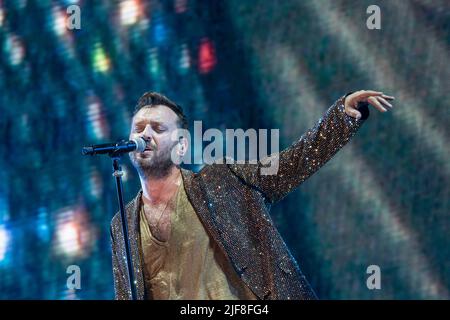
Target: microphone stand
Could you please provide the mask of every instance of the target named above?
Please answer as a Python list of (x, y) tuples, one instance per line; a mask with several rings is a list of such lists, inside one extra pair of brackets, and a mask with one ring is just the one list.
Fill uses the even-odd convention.
[(117, 193), (120, 211), (122, 226), (122, 232), (124, 236), (125, 247), (127, 264), (129, 284), (131, 289), (132, 300), (137, 300), (137, 295), (136, 284), (131, 254), (130, 251), (130, 246), (128, 234), (128, 224), (126, 215), (125, 210), (123, 198), (123, 191), (122, 180), (123, 172), (120, 165), (120, 154), (109, 153), (110, 156), (113, 162), (113, 176), (115, 177)]
[(121, 155), (125, 152), (129, 152), (136, 149), (137, 150), (141, 149), (144, 150), (146, 142), (142, 138), (137, 140), (127, 141), (122, 140), (115, 144), (105, 144), (82, 147), (82, 155), (108, 154), (111, 158), (113, 163), (113, 175), (116, 181), (116, 186), (121, 218), (122, 230), (126, 254), (129, 284), (131, 291), (132, 300), (137, 300), (137, 294), (136, 283), (133, 266), (131, 253), (130, 252), (130, 244), (128, 234), (128, 226), (123, 197), (123, 192), (122, 179), (123, 173), (120, 164)]

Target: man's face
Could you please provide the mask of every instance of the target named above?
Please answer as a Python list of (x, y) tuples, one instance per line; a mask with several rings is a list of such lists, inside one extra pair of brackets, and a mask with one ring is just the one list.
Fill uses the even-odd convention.
[(133, 117), (130, 135), (130, 139), (143, 138), (147, 143), (147, 149), (143, 152), (133, 152), (129, 153), (130, 159), (134, 167), (138, 170), (150, 176), (162, 177), (166, 175), (171, 167), (174, 165), (171, 159), (171, 154), (172, 150), (178, 142), (171, 139), (172, 133), (178, 129), (177, 121), (179, 117), (171, 109), (163, 105), (147, 107), (141, 108)]

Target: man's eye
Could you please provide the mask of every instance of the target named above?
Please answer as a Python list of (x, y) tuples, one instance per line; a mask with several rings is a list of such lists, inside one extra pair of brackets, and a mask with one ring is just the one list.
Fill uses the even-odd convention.
[(135, 127), (134, 131), (137, 132), (141, 132), (142, 130), (142, 128), (140, 127)]

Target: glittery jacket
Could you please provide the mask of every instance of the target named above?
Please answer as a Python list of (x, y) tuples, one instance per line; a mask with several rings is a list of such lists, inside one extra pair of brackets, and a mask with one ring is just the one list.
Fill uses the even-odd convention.
[[(360, 120), (348, 116), (344, 111), (344, 96), (335, 102), (313, 128), (307, 131), (299, 140), (279, 154), (279, 167), (276, 174), (268, 175), (261, 174), (262, 163), (254, 164), (215, 164), (205, 166), (198, 174), (182, 169), (182, 177), (189, 200), (209, 234), (229, 258), (236, 272), (248, 287), (261, 299), (316, 299), (315, 294), (302, 273), (298, 265), (274, 225), (269, 213), (270, 206), (284, 197), (332, 158), (335, 153), (347, 143), (368, 116), (368, 109), (366, 104), (360, 110), (363, 116)], [(131, 299), (120, 214), (118, 212), (112, 220), (111, 227), (112, 259), (116, 299)], [(128, 218), (129, 238), (138, 299), (146, 299), (143, 276), (142, 252), (140, 246), (139, 223), (139, 213), (142, 190), (136, 197), (126, 205), (126, 214)]]

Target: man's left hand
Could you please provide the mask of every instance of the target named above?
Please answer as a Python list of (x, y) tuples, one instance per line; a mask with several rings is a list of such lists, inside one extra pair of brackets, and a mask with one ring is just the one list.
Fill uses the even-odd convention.
[(366, 102), (370, 104), (374, 107), (381, 112), (386, 112), (394, 106), (387, 101), (396, 99), (391, 96), (386, 95), (382, 92), (375, 91), (369, 90), (361, 90), (353, 93), (347, 96), (344, 103), (346, 115), (347, 114), (350, 116), (355, 118), (360, 119), (362, 115), (357, 108), (359, 102)]

